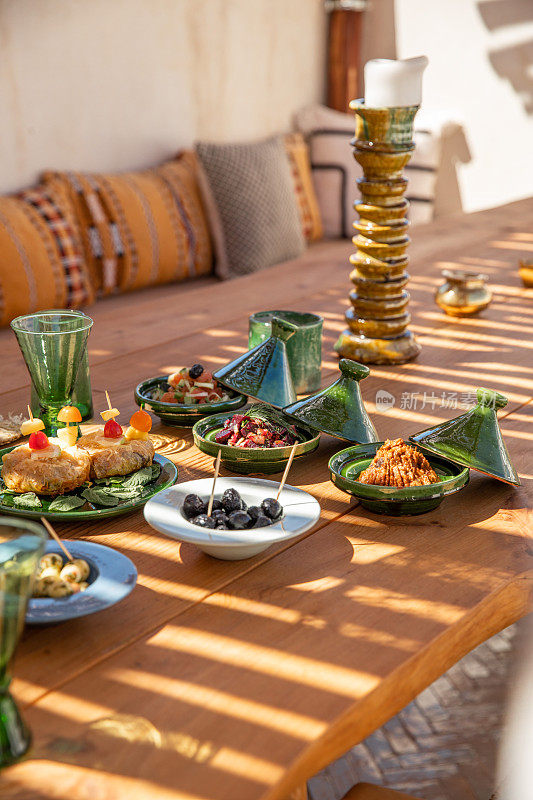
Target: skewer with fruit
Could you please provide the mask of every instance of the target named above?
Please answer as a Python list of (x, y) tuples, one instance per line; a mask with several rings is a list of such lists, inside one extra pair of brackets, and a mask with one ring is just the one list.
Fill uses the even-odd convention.
[(101, 412), (101, 416), (105, 424), (104, 425), (103, 435), (105, 439), (112, 440), (114, 444), (120, 444), (124, 442), (124, 433), (121, 425), (115, 419), (120, 415), (120, 411), (116, 408), (112, 406), (107, 389), (105, 392), (108, 408)]
[(75, 445), (78, 439), (79, 431), (78, 424), (83, 420), (79, 409), (75, 406), (64, 406), (59, 412), (57, 418), (59, 422), (63, 422), (66, 426), (57, 430), (57, 436), (63, 448), (71, 447)]
[(28, 406), (29, 419), (25, 421), (21, 424), (20, 431), (23, 436), (29, 436), (28, 444), (31, 454), (31, 459), (45, 459), (57, 457), (61, 454), (59, 445), (51, 443), (44, 431), (45, 425), (41, 419), (33, 416), (30, 406)]
[(142, 408), (134, 413), (130, 419), (130, 424), (124, 433), (122, 426), (115, 419), (120, 413), (117, 408), (112, 407), (108, 393), (106, 390), (106, 396), (108, 404), (108, 409), (100, 413), (104, 423), (104, 437), (117, 440), (148, 440), (150, 431), (152, 427), (152, 420), (149, 414)]

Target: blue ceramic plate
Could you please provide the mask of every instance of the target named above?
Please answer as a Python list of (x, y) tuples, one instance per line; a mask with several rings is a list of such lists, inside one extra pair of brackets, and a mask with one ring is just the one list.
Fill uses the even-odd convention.
[[(85, 559), (90, 565), (89, 585), (86, 590), (65, 598), (30, 598), (26, 614), (26, 622), (30, 624), (53, 624), (95, 613), (116, 604), (128, 596), (136, 584), (137, 576), (137, 569), (131, 560), (119, 552), (106, 546), (86, 541), (70, 540), (64, 542), (73, 557)], [(64, 556), (58, 545), (52, 541), (47, 541), (44, 553), (57, 553)]]

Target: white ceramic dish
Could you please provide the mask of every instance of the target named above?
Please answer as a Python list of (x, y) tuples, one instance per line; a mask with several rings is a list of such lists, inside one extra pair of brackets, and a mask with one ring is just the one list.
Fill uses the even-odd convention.
[[(276, 542), (287, 541), (312, 528), (320, 516), (320, 506), (317, 500), (308, 493), (296, 487), (285, 485), (279, 500), (284, 509), (282, 518), (270, 526), (245, 530), (212, 530), (199, 527), (188, 521), (181, 510), (186, 495), (193, 493), (208, 499), (212, 486), (212, 477), (175, 485), (164, 490), (148, 501), (144, 509), (145, 519), (154, 529), (179, 541), (195, 544), (208, 555), (225, 560), (239, 560), (251, 557), (263, 551)], [(247, 477), (219, 477), (216, 486), (215, 497), (219, 499), (227, 488), (235, 488), (248, 506), (259, 505), (266, 497), (275, 497), (279, 486), (279, 482)]]

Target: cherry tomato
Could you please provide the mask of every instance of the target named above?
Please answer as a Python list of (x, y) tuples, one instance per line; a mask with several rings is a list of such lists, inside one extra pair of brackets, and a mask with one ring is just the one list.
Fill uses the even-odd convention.
[(106, 423), (104, 427), (104, 436), (107, 438), (120, 438), (123, 434), (123, 430), (120, 424), (119, 424), (113, 419), (109, 419)]
[(39, 431), (35, 433), (32, 433), (29, 438), (29, 445), (30, 449), (35, 450), (44, 450), (49, 446), (49, 442), (48, 438), (44, 432)]
[(147, 433), (151, 430), (152, 426), (152, 420), (149, 414), (145, 411), (141, 409), (133, 414), (130, 420), (130, 425), (139, 431)]

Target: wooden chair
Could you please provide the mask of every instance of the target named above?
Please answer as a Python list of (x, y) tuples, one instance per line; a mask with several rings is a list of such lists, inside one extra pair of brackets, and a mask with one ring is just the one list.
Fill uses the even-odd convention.
[(367, 783), (357, 783), (341, 800), (418, 800), (410, 795), (387, 788)]

